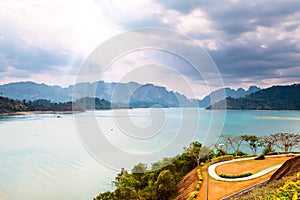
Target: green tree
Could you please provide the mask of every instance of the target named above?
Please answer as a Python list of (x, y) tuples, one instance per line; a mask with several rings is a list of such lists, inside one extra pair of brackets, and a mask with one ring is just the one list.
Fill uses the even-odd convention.
[(157, 199), (163, 200), (167, 200), (174, 195), (174, 191), (175, 193), (177, 183), (174, 181), (174, 177), (172, 173), (168, 170), (163, 170), (159, 175), (156, 182), (155, 181), (155, 186), (157, 193)]
[(134, 188), (128, 187), (120, 187), (115, 190), (114, 195), (117, 200), (137, 200), (139, 199), (138, 194)]
[(198, 167), (200, 165), (201, 157), (202, 159), (200, 152), (202, 145), (200, 142), (196, 141), (192, 142), (189, 146), (190, 147), (185, 148), (188, 153), (191, 154), (192, 158), (197, 164)]
[(265, 155), (270, 152), (274, 152), (274, 148), (275, 142), (276, 142), (274, 137), (268, 136), (264, 136), (262, 137), (261, 138), (262, 146), (264, 146), (263, 153)]
[(257, 149), (262, 146), (263, 146), (263, 144), (262, 140), (258, 137), (254, 135), (244, 135), (240, 137), (244, 138), (242, 139), (244, 140), (255, 155), (257, 154)]
[(151, 170), (155, 171), (158, 170), (162, 169), (167, 166), (169, 165), (177, 159), (171, 158), (163, 158), (163, 160), (158, 161), (151, 164)]
[(143, 163), (138, 163), (140, 164), (135, 165), (131, 171), (133, 174), (144, 174), (147, 170), (147, 165)]
[(115, 179), (115, 181), (113, 181), (113, 183), (116, 187), (120, 187), (121, 185), (124, 181), (125, 176), (129, 174), (128, 173), (124, 168), (122, 168), (120, 173), (118, 174), (117, 175)]
[(116, 200), (116, 199), (113, 192), (107, 191), (108, 192), (101, 193), (95, 198), (93, 199), (96, 200)]
[(240, 151), (241, 150), (239, 150), (242, 143), (243, 143), (244, 139), (242, 136), (227, 136), (225, 137), (226, 143), (228, 143), (234, 151), (235, 152), (235, 156), (239, 156), (238, 155)]

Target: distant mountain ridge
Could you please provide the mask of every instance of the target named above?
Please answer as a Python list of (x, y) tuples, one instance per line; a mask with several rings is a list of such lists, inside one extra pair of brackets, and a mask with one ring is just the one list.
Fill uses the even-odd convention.
[(246, 96), (243, 98), (237, 98), (237, 99), (229, 97), (214, 104), (207, 109), (223, 109), (246, 110), (300, 110), (300, 84), (293, 84), (295, 85), (281, 86), (273, 86), (269, 88), (263, 89), (261, 90)]
[(121, 107), (150, 107), (157, 104), (166, 107), (176, 107), (183, 106), (181, 107), (195, 106), (197, 102), (194, 100), (190, 100), (185, 96), (173, 91), (169, 91), (164, 87), (147, 84), (143, 85), (135, 82), (123, 83), (108, 83), (101, 81), (93, 83), (79, 83), (65, 88), (58, 86), (51, 86), (44, 84), (40, 84), (32, 82), (19, 82), (0, 85), (0, 92), (5, 96), (14, 99), (23, 101), (23, 99), (28, 100), (47, 99), (56, 102), (63, 102), (72, 101), (75, 86), (78, 94), (75, 94), (77, 98), (90, 97), (94, 97), (93, 91), (95, 91), (95, 97), (106, 100), (116, 105), (121, 105)]
[[(114, 83), (116, 82), (109, 83), (101, 81), (93, 83), (80, 83), (64, 88), (60, 86), (51, 86), (44, 84), (40, 84), (32, 82), (19, 82), (0, 85), (0, 91), (4, 96), (21, 101), (24, 99), (28, 101), (31, 100), (46, 99), (55, 102), (65, 102), (72, 101), (74, 93), (73, 92), (75, 87), (78, 94), (75, 94), (77, 98), (90, 97), (94, 96), (93, 91), (95, 91), (95, 97), (106, 100), (121, 107), (129, 107), (134, 108), (143, 107), (141, 108), (151, 107), (155, 105), (159, 105), (163, 107), (195, 107), (198, 103), (200, 107), (207, 107), (212, 104), (223, 99), (222, 96), (222, 89), (216, 90), (201, 100), (197, 99), (189, 99), (184, 95), (177, 92), (169, 91), (164, 87), (158, 86), (151, 84), (145, 84), (143, 85), (135, 82), (123, 83)], [(247, 90), (240, 88), (236, 90), (229, 88), (225, 88), (226, 97), (243, 97), (261, 89), (255, 86), (252, 86)]]
[(225, 96), (227, 97), (238, 98), (245, 97), (245, 96), (256, 92), (262, 89), (256, 86), (250, 86), (248, 90), (242, 89), (244, 88), (239, 88), (236, 90), (227, 87), (223, 89), (219, 89), (215, 91), (212, 92), (201, 100), (199, 100), (199, 106), (202, 107), (207, 107), (224, 99), (223, 96), (224, 91), (222, 90), (225, 90)]

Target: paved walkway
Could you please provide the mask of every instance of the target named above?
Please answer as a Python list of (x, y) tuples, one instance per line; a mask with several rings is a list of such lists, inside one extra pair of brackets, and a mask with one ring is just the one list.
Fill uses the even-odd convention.
[[(231, 160), (217, 163), (212, 165), (208, 167), (208, 172), (211, 177), (217, 180), (224, 181), (232, 182), (241, 181), (245, 181), (257, 178), (266, 174), (272, 171), (281, 167), (283, 165), (278, 165), (270, 167), (252, 175), (247, 177), (237, 178), (231, 179), (227, 178), (223, 178), (217, 175), (216, 170), (217, 167), (224, 164), (228, 163), (241, 161), (254, 159), (254, 157), (249, 157), (251, 158), (244, 158)], [(275, 157), (273, 156), (265, 156), (268, 157)], [(281, 156), (285, 156), (283, 155), (278, 155)]]

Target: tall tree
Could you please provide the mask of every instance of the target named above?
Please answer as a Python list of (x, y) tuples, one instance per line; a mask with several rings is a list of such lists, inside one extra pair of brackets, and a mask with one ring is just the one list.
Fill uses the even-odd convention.
[(122, 183), (123, 183), (125, 178), (128, 174), (127, 170), (126, 170), (123, 168), (122, 168), (120, 173), (118, 174), (117, 175), (115, 179), (115, 181), (113, 181), (113, 183), (116, 187), (120, 187)]
[(235, 152), (235, 156), (237, 156), (239, 151), (240, 151), (240, 147), (242, 143), (244, 140), (245, 139), (241, 136), (227, 136), (225, 139), (226, 141), (231, 147), (234, 151)]
[(256, 156), (257, 152), (257, 149), (263, 145), (263, 144), (262, 140), (258, 137), (254, 135), (245, 135), (241, 136), (246, 143), (247, 141), (247, 144), (252, 151), (254, 155), (255, 154)]
[(173, 196), (176, 189), (176, 182), (174, 181), (174, 177), (172, 173), (168, 170), (163, 170), (159, 175), (156, 182), (155, 181), (155, 186), (157, 193), (157, 199), (162, 200), (167, 200), (171, 198)]
[(276, 142), (273, 144), (284, 152), (288, 152), (292, 151), (292, 148), (299, 145), (300, 143), (300, 136), (299, 134), (287, 133), (275, 133), (277, 134), (272, 134), (270, 137)]
[(144, 163), (140, 163), (136, 165), (135, 165), (132, 170), (131, 170), (133, 174), (144, 174), (147, 170), (147, 165)]
[(201, 157), (200, 151), (202, 146), (202, 144), (200, 142), (196, 141), (192, 142), (189, 146), (190, 147), (185, 147), (186, 151), (190, 154), (191, 154), (192, 158), (197, 164), (198, 166), (200, 165)]

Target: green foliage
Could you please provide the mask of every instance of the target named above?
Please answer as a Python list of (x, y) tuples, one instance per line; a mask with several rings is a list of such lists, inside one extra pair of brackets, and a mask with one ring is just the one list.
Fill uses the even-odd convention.
[[(101, 193), (94, 199), (101, 200), (99, 199), (111, 198), (112, 200), (125, 198), (125, 197), (133, 199), (137, 198), (141, 200), (167, 200), (172, 198), (176, 193), (176, 187), (180, 180), (189, 172), (194, 169), (197, 165), (193, 158), (193, 154), (188, 151), (184, 151), (183, 153), (173, 158), (165, 158), (152, 164), (151, 170), (147, 170), (147, 166), (143, 163), (139, 163), (133, 167), (131, 175), (125, 169), (121, 169), (121, 171), (116, 177), (114, 182), (113, 182), (116, 187), (115, 191), (111, 193)], [(198, 175), (199, 180), (198, 184), (199, 190), (202, 183), (202, 175)], [(192, 144), (198, 147), (202, 145), (196, 142)]]
[(220, 174), (219, 176), (223, 178), (227, 178), (231, 179), (240, 178), (247, 177), (252, 175), (252, 173), (243, 173), (245, 174), (232, 175)]
[[(79, 111), (83, 111), (83, 109), (87, 109), (92, 109), (92, 106), (95, 109), (110, 109), (110, 102), (107, 101), (102, 99), (96, 98), (88, 98), (88, 97), (80, 99), (75, 102), (64, 102), (60, 103), (52, 102), (49, 100), (44, 99), (40, 99), (32, 101), (28, 101), (24, 100), (22, 102), (0, 96), (0, 113), (22, 112), (23, 111), (70, 111), (74, 110)], [(81, 105), (84, 103), (86, 103), (84, 108)], [(95, 105), (94, 107), (91, 105)]]
[(248, 193), (247, 193), (244, 195), (233, 198), (231, 199), (234, 200), (253, 200), (264, 199), (271, 194), (273, 194), (277, 189), (278, 188), (284, 185), (285, 180), (278, 180), (278, 181), (270, 183), (266, 185), (259, 187), (256, 188)]
[(95, 200), (115, 200), (115, 198), (114, 193), (113, 193), (109, 191), (102, 193), (98, 195), (98, 196), (93, 199)]
[(214, 157), (214, 151), (211, 149), (205, 146), (202, 147), (202, 144), (197, 141), (193, 142), (189, 145), (190, 146), (185, 148), (186, 152), (188, 153), (198, 166), (199, 166), (201, 162), (205, 162), (205, 161)]
[(252, 151), (254, 155), (256, 155), (258, 147), (264, 146), (263, 145), (263, 144), (262, 140), (258, 137), (254, 135), (243, 135), (242, 137), (245, 142), (247, 142), (248, 145)]
[(85, 110), (94, 110), (92, 109), (100, 110), (104, 110), (111, 109), (111, 103), (103, 99), (96, 98), (90, 97), (83, 97), (83, 98), (76, 100), (74, 103), (80, 107)]
[(28, 102), (24, 100), (23, 102), (25, 106), (26, 106), (28, 111), (71, 111), (73, 110), (71, 109), (80, 111), (83, 110), (79, 108), (74, 106), (73, 108), (73, 103), (71, 102), (56, 103), (52, 102), (49, 100), (41, 99), (37, 99), (39, 100), (29, 101)]
[(7, 113), (14, 112), (27, 111), (27, 107), (22, 103), (8, 98), (2, 97), (0, 95), (0, 113)]
[(274, 145), (281, 149), (284, 152), (291, 152), (293, 147), (299, 145), (300, 141), (300, 136), (299, 134), (287, 133), (274, 133), (276, 134), (271, 134), (270, 137), (274, 141)]
[(199, 169), (201, 168), (197, 169), (196, 173), (197, 173), (198, 180), (196, 186), (195, 185), (195, 190), (198, 191), (200, 190), (203, 182), (203, 178), (201, 173), (201, 169)]
[(135, 165), (131, 171), (133, 174), (144, 174), (147, 170), (147, 165), (143, 163), (138, 163), (140, 164)]
[(138, 194), (137, 193), (135, 189), (131, 187), (120, 187), (116, 189), (114, 193), (114, 198), (118, 200), (139, 200)]
[(212, 159), (212, 163), (216, 163), (225, 161), (232, 160), (234, 158), (233, 155), (225, 155), (223, 156), (217, 157)]
[(191, 192), (188, 198), (188, 200), (192, 200), (196, 199), (198, 195), (198, 191), (195, 191)]
[(253, 160), (264, 160), (265, 158), (265, 156), (263, 155), (261, 155), (257, 157)]
[(207, 108), (210, 109), (221, 109), (254, 110), (300, 110), (300, 84), (296, 84), (289, 86), (275, 86), (265, 89), (259, 91), (251, 94), (243, 98), (236, 99), (229, 97), (224, 100), (218, 102)]
[(295, 181), (289, 180), (288, 181), (287, 180), (283, 186), (278, 188), (275, 192), (275, 193), (269, 195), (264, 199), (267, 200), (279, 200), (283, 199), (290, 200), (298, 200), (300, 197), (300, 180)]
[(218, 157), (226, 155), (228, 153), (226, 151), (220, 148), (217, 148), (216, 157)]
[(152, 168), (151, 166), (151, 170), (155, 171), (163, 168), (167, 166), (175, 160), (175, 158), (163, 158), (163, 160), (155, 162), (151, 164)]
[(157, 193), (157, 198), (161, 200), (166, 200), (173, 196), (176, 188), (177, 183), (174, 180), (174, 175), (168, 170), (163, 170), (159, 175), (154, 185), (156, 189)]

